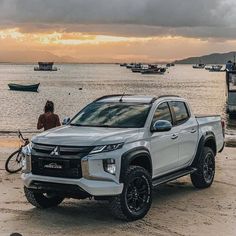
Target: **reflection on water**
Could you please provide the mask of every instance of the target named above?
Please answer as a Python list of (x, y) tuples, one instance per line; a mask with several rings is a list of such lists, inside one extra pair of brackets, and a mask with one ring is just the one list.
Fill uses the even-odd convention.
[[(220, 114), (227, 120), (225, 112), (225, 73), (210, 73), (205, 70), (196, 70), (192, 69), (191, 65), (178, 65), (169, 69), (165, 75), (144, 75), (133, 73), (128, 69), (115, 65), (77, 64), (79, 65), (57, 65), (60, 70), (56, 72), (35, 72), (32, 65), (5, 65), (3, 63), (0, 67), (0, 130), (15, 130), (20, 129), (24, 131), (35, 131), (37, 119), (42, 110), (47, 99), (55, 102), (55, 109), (62, 119), (67, 116), (71, 117), (79, 111), (84, 106), (96, 98), (105, 94), (120, 93), (126, 92), (127, 93), (151, 95), (156, 96), (166, 94), (173, 94), (182, 96), (187, 99), (192, 107), (194, 112), (198, 114)], [(26, 84), (31, 84), (40, 82), (39, 93), (33, 93), (9, 91), (7, 84), (11, 82)], [(228, 125), (228, 132), (234, 132), (236, 129), (236, 119)], [(84, 89), (79, 90), (80, 86)]]

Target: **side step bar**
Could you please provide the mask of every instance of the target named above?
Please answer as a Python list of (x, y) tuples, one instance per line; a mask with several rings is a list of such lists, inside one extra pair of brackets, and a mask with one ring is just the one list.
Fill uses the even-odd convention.
[(184, 176), (190, 174), (191, 174), (198, 170), (195, 168), (186, 168), (188, 169), (184, 169), (177, 171), (173, 173), (168, 174), (157, 178), (152, 181), (152, 186), (155, 187), (159, 186), (160, 185), (176, 179)]

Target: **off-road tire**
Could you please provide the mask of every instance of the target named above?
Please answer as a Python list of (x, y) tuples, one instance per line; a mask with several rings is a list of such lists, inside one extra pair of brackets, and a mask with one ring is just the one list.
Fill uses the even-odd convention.
[[(148, 171), (141, 167), (137, 166), (130, 166), (127, 170), (124, 176), (123, 180), (124, 180), (123, 184), (124, 184), (123, 190), (121, 194), (110, 199), (110, 205), (111, 213), (117, 218), (123, 220), (130, 221), (137, 220), (142, 218), (146, 215), (150, 208), (152, 201), (152, 186), (151, 177)], [(145, 192), (147, 193), (144, 201), (143, 200), (144, 207), (137, 213), (132, 212), (128, 205), (128, 195), (127, 193), (130, 187), (130, 183), (131, 183), (136, 180), (137, 182), (137, 179), (140, 179), (145, 187)]]
[[(204, 147), (202, 154), (198, 162), (195, 167), (197, 168), (197, 171), (195, 172), (190, 175), (192, 183), (196, 188), (201, 188), (199, 189), (210, 187), (212, 184), (214, 180), (215, 170), (215, 155), (212, 149), (208, 147)], [(206, 162), (206, 158), (209, 158), (211, 163), (211, 167), (210, 168), (212, 169), (211, 178), (207, 179), (204, 173), (204, 170), (206, 170), (205, 164)]]
[(41, 209), (46, 208), (54, 207), (59, 205), (64, 199), (64, 197), (60, 196), (52, 196), (48, 197), (43, 194), (44, 193), (35, 192), (34, 190), (28, 189), (28, 188), (24, 186), (24, 189), (25, 195), (29, 203), (30, 203), (34, 206)]

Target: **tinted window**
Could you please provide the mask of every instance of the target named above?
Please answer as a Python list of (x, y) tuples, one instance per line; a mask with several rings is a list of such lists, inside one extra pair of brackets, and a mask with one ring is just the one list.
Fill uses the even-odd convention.
[(152, 123), (153, 125), (156, 121), (161, 120), (166, 120), (172, 123), (172, 120), (170, 111), (169, 107), (167, 103), (162, 103), (162, 104), (158, 106), (157, 110), (155, 112)]
[(184, 102), (180, 102), (176, 101), (177, 102), (171, 102), (171, 105), (175, 113), (176, 121), (177, 124), (183, 123), (184, 121), (188, 120), (189, 116), (186, 106)]
[(144, 127), (148, 113), (149, 113), (150, 105), (148, 104), (141, 104), (117, 103), (112, 103), (96, 102), (89, 105), (80, 112), (72, 121), (69, 125), (82, 126), (104, 127), (119, 128), (139, 128)]

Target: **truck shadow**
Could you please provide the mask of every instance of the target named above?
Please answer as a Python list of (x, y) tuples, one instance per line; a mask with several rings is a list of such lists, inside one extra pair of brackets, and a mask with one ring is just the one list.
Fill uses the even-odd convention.
[[(70, 230), (79, 228), (82, 230), (93, 229), (91, 228), (102, 227), (123, 226), (127, 224), (127, 222), (121, 221), (114, 218), (109, 211), (108, 202), (104, 201), (86, 200), (65, 200), (59, 207), (43, 210), (33, 208), (26, 212), (29, 218), (27, 222), (33, 227), (37, 227), (37, 224), (44, 228), (49, 228), (54, 227), (58, 230), (62, 229), (66, 231), (66, 229)], [(144, 219), (145, 221), (149, 221), (149, 214), (157, 208), (160, 210), (164, 207), (167, 207), (168, 203), (172, 203), (175, 201), (186, 201), (194, 196), (197, 190), (188, 182), (173, 182), (162, 186), (158, 188), (153, 191), (153, 203), (150, 211)], [(159, 217), (157, 213), (155, 221), (156, 219), (157, 221)], [(131, 224), (138, 224), (136, 223), (128, 223)]]

